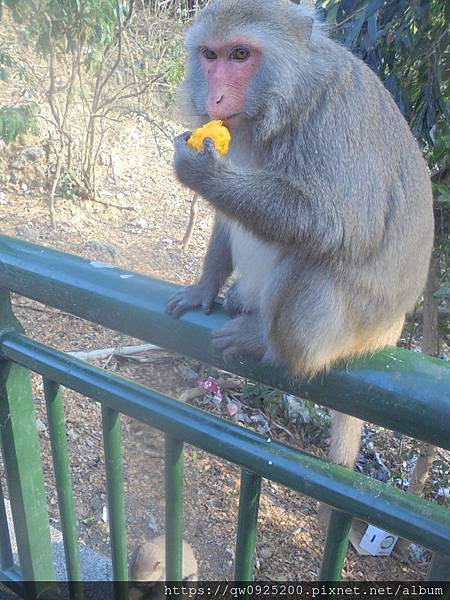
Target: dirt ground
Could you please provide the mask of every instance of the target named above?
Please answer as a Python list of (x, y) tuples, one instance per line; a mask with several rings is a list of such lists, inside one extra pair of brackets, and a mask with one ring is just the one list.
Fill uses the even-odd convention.
[[(107, 150), (123, 157), (113, 179), (106, 167), (98, 202), (60, 198), (57, 203), (58, 224), (55, 231), (50, 230), (46, 204), (46, 191), (38, 180), (17, 172), (13, 182), (4, 181), (1, 193), (1, 229), (3, 233), (93, 259), (113, 262), (121, 267), (182, 284), (191, 283), (199, 274), (212, 219), (211, 210), (202, 202), (192, 242), (185, 251), (180, 243), (188, 222), (190, 194), (175, 182), (170, 165), (171, 147), (167, 139), (157, 139), (143, 122), (124, 129)], [(232, 575), (239, 488), (239, 469), (188, 445), (185, 457), (185, 537), (191, 544), (198, 559), (200, 577), (210, 579), (230, 579)], [(317, 502), (292, 492), (270, 481), (263, 481), (255, 574), (258, 579), (307, 580), (317, 578), (323, 546), (323, 537), (316, 518)], [(109, 552), (108, 523), (103, 519), (106, 501), (99, 405), (67, 389), (64, 394), (69, 447), (75, 498), (81, 541), (105, 554)], [(163, 438), (161, 433), (124, 416), (122, 423), (128, 545), (130, 553), (138, 541), (164, 532), (163, 463)], [(14, 297), (14, 309), (29, 336), (65, 351), (97, 349), (140, 342), (20, 297)], [(144, 357), (145, 362), (128, 359), (103, 359), (96, 363), (177, 398), (192, 386), (191, 377), (201, 374), (205, 378), (218, 373), (197, 362), (163, 352), (149, 352)], [(423, 577), (426, 563), (384, 558), (359, 557), (351, 547), (348, 551), (343, 576), (347, 579), (413, 579)], [(51, 521), (58, 528), (59, 519), (41, 379), (34, 375), (33, 383)], [(305, 445), (304, 433), (292, 424), (277, 426), (266, 416), (272, 437), (300, 447)], [(385, 442), (393, 461), (399, 449), (399, 439), (381, 430), (371, 429), (376, 444)], [(206, 393), (192, 401), (196, 405), (224, 416), (226, 412)], [(323, 454), (325, 441), (308, 449)]]

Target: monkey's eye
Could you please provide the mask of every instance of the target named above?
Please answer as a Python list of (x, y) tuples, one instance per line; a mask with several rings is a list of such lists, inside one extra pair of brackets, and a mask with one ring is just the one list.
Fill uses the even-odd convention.
[(247, 48), (243, 47), (236, 47), (232, 52), (230, 56), (230, 58), (235, 59), (233, 60), (243, 61), (250, 57), (250, 52)]
[(217, 54), (211, 49), (207, 48), (203, 48), (201, 51), (204, 57), (208, 60), (214, 60), (217, 58)]

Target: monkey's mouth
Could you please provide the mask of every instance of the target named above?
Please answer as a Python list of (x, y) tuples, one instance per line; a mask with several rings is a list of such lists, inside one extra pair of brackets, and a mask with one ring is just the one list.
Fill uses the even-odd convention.
[(241, 119), (242, 114), (243, 113), (239, 112), (225, 117), (220, 117), (220, 120), (222, 120), (225, 127), (229, 127), (236, 123), (236, 122), (240, 117)]

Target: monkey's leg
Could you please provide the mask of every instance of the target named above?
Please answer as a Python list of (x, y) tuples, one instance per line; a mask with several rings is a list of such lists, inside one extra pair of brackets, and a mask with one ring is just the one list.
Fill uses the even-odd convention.
[(268, 345), (261, 316), (257, 313), (251, 313), (242, 315), (233, 319), (220, 328), (212, 332), (212, 342), (215, 348), (222, 351), (224, 358), (229, 358), (236, 355), (250, 353), (257, 358), (261, 359), (267, 355)]
[(217, 216), (209, 244), (207, 253), (205, 259), (203, 272), (201, 277), (197, 284), (183, 288), (177, 292), (171, 297), (166, 306), (167, 313), (171, 316), (177, 318), (190, 309), (200, 307), (206, 314), (210, 313), (213, 302), (222, 286), (232, 271), (232, 260), (228, 226)]

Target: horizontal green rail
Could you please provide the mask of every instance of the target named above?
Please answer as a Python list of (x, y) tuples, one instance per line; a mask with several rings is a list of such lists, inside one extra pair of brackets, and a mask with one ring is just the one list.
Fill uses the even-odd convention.
[(235, 360), (224, 363), (222, 356), (215, 352), (210, 343), (210, 332), (228, 320), (218, 303), (210, 316), (205, 316), (199, 311), (191, 311), (177, 321), (165, 315), (165, 304), (177, 287), (172, 285), (94, 261), (87, 260), (0, 235), (0, 286), (83, 318), (252, 379), (262, 382), (371, 422), (394, 429), (411, 436), (445, 448), (450, 449), (450, 367), (442, 361), (396, 348), (390, 348), (366, 358), (355, 360), (309, 382), (296, 381), (280, 368), (269, 368), (249, 359)]
[(450, 555), (450, 511), (434, 503), (428, 502), (411, 494), (397, 490), (347, 469), (277, 442), (178, 401), (141, 386), (110, 372), (98, 368), (34, 341), (19, 333), (5, 331), (0, 338), (0, 351), (4, 357), (41, 374), (48, 379), (86, 395), (115, 411), (121, 412), (166, 432), (175, 439), (184, 441), (260, 475), (324, 502), (340, 510), (446, 555)]

